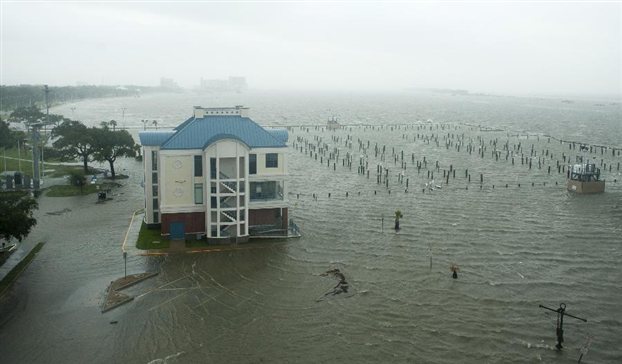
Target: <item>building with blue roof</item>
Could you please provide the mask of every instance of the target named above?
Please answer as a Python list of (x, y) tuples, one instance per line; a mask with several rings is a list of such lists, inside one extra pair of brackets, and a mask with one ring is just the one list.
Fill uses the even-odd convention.
[(288, 209), (285, 179), (287, 175), (286, 154), (288, 135), (285, 129), (265, 129), (248, 117), (248, 108), (241, 106), (218, 108), (206, 108), (194, 106), (194, 115), (172, 130), (143, 131), (138, 134), (143, 148), (145, 181), (145, 222), (152, 227), (159, 226), (163, 236), (175, 239), (205, 237), (210, 241), (243, 241), (252, 236), (254, 231), (271, 230), (288, 232)]

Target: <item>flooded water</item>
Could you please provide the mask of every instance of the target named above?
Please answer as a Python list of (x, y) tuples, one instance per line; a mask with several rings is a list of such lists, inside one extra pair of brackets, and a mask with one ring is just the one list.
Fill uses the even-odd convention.
[[(322, 125), (329, 116), (337, 115), (342, 123), (356, 125), (334, 132), (308, 127), (291, 127), (288, 157), (290, 213), (303, 232), (302, 238), (283, 242), (271, 241), (241, 245), (236, 250), (210, 253), (128, 258), (128, 274), (157, 270), (160, 274), (127, 290), (135, 301), (101, 315), (100, 306), (107, 283), (123, 275), (121, 244), (132, 212), (142, 206), (140, 162), (122, 160), (119, 171), (130, 176), (106, 204), (95, 204), (96, 197), (41, 198), (37, 226), (24, 244), (47, 243), (7, 295), (0, 300), (0, 356), (5, 363), (80, 362), (184, 363), (188, 362), (245, 363), (275, 362), (558, 363), (576, 362), (585, 347), (584, 363), (618, 363), (622, 357), (622, 316), (617, 305), (622, 301), (622, 176), (617, 168), (622, 156), (594, 149), (590, 157), (606, 165), (607, 193), (585, 197), (565, 192), (565, 174), (557, 172), (556, 161), (579, 153), (554, 138), (622, 148), (622, 115), (619, 103), (578, 99), (571, 103), (551, 99), (421, 94), (298, 94), (250, 93), (237, 95), (149, 95), (139, 98), (95, 100), (60, 106), (52, 111), (70, 116), (94, 125), (114, 118), (134, 133), (143, 128), (142, 120), (158, 120), (159, 126), (173, 126), (189, 117), (192, 105), (219, 106), (242, 104), (251, 107), (251, 118), (264, 125)], [(564, 351), (554, 350), (556, 314), (537, 307), (541, 304), (555, 309), (565, 302), (567, 313), (588, 319), (587, 323), (567, 317), (564, 321)], [(338, 281), (322, 272), (338, 267), (350, 284), (348, 293), (330, 295)], [(327, 154), (310, 155), (308, 143), (339, 149), (339, 160), (326, 165)], [(389, 185), (376, 183), (376, 165), (389, 168)], [(536, 150), (531, 169), (520, 161), (519, 142), (525, 156)], [(400, 233), (393, 231), (393, 213), (402, 210)], [(369, 165), (370, 175), (356, 173), (360, 158)], [(449, 268), (453, 262), (460, 266), (459, 279), (453, 280)], [(374, 153), (374, 145), (386, 148), (384, 161)], [(515, 155), (514, 166), (503, 148), (506, 142)], [(351, 170), (342, 160), (347, 152), (353, 155)], [(447, 180), (441, 176), (451, 166), (457, 172)], [(471, 123), (504, 131), (481, 131)], [(416, 164), (426, 157), (427, 167), (417, 171)], [(400, 184), (402, 150), (406, 167)], [(491, 155), (497, 140), (498, 160)], [(486, 148), (482, 156), (477, 153), (479, 144)], [(470, 155), (465, 146), (476, 146)], [(433, 170), (435, 183), (427, 176)], [(443, 188), (426, 189), (426, 184)]]

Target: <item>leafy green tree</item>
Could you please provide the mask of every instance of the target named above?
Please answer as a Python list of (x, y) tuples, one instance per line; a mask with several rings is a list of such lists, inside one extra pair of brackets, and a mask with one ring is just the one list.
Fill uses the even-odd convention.
[(38, 202), (23, 192), (0, 192), (0, 211), (3, 211), (0, 215), (0, 237), (8, 241), (15, 237), (18, 241), (22, 241), (30, 232), (32, 228), (37, 222), (33, 215), (33, 211), (38, 208)]
[(53, 130), (53, 137), (59, 137), (52, 145), (59, 150), (63, 160), (71, 160), (80, 159), (83, 161), (84, 173), (88, 172), (88, 163), (91, 159), (94, 152), (94, 146), (95, 128), (87, 128), (82, 122), (67, 119)]
[(12, 132), (9, 128), (9, 124), (0, 118), (0, 147), (5, 148), (9, 148), (14, 145), (13, 144)]
[(39, 110), (39, 108), (35, 106), (31, 106), (27, 107), (18, 107), (10, 114), (9, 119), (10, 122), (23, 123), (27, 125), (27, 126), (33, 124), (45, 121), (45, 114)]
[(93, 154), (94, 160), (102, 162), (108, 161), (110, 166), (111, 175), (114, 180), (116, 176), (114, 168), (114, 163), (118, 157), (134, 157), (136, 154), (135, 143), (132, 137), (127, 130), (114, 131), (107, 128), (100, 129), (96, 128), (94, 130), (94, 152)]
[(396, 231), (400, 230), (400, 220), (403, 216), (400, 210), (396, 210), (395, 213), (395, 229)]
[(34, 106), (30, 106), (28, 107), (19, 107), (12, 112), (9, 117), (9, 121), (17, 123), (23, 123), (27, 126), (34, 124), (42, 123), (48, 125), (52, 124), (57, 125), (66, 119), (62, 115), (52, 114), (47, 115), (41, 111), (38, 107)]
[(83, 189), (87, 182), (85, 174), (81, 171), (71, 170), (69, 173), (68, 177), (67, 177), (70, 184), (71, 185), (80, 187), (81, 194), (82, 192), (83, 194)]

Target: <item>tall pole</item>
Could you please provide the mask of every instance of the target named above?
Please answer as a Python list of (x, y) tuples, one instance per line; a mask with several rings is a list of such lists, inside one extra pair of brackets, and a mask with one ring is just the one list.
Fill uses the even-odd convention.
[(21, 172), (21, 149), (19, 137), (17, 142), (18, 150), (18, 171)]
[(44, 150), (46, 139), (46, 132), (45, 125), (49, 125), (49, 101), (48, 97), (49, 91), (48, 85), (44, 85), (45, 92), (46, 112), (46, 121), (44, 126), (44, 130), (43, 143), (41, 147), (41, 178), (45, 177), (44, 156)]
[(33, 137), (32, 135), (33, 143), (33, 189), (38, 190), (40, 186), (39, 165), (39, 152), (38, 148), (39, 138), (37, 127), (38, 129), (38, 125), (33, 125), (32, 127)]

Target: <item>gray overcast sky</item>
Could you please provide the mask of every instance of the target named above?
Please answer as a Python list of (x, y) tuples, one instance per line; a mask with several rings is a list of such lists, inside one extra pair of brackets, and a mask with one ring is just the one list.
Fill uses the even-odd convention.
[(493, 3), (487, 2), (409, 3), (329, 2), (281, 3), (143, 2), (130, 4), (115, 2), (84, 3), (76, 2), (6, 2), (1, 2), (1, 84), (27, 84), (73, 85), (77, 83), (157, 85), (160, 77), (170, 77), (187, 88), (198, 84), (200, 78), (226, 78), (231, 75), (246, 76), (250, 87), (265, 89), (400, 90), (409, 87), (460, 88), (484, 92), (519, 93), (583, 93), (620, 94), (622, 89), (621, 57), (622, 31), (622, 3)]

